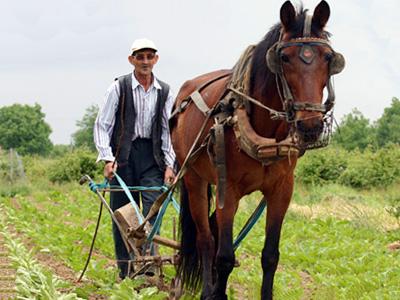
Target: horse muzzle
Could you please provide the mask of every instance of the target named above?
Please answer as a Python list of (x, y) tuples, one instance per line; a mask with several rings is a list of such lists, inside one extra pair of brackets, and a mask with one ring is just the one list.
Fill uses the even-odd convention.
[(308, 145), (317, 142), (320, 138), (324, 130), (324, 123), (321, 115), (316, 115), (310, 118), (295, 121), (295, 130), (301, 144)]

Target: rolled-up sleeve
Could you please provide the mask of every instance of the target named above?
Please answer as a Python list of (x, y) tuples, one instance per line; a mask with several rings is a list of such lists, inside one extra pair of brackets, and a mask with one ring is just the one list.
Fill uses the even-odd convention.
[(98, 151), (98, 156), (97, 161), (114, 161), (115, 159), (110, 144), (112, 134), (115, 122), (115, 117), (118, 107), (119, 98), (119, 94), (120, 94), (118, 81), (115, 81), (107, 90), (104, 99), (104, 104), (100, 109), (94, 125), (94, 142)]

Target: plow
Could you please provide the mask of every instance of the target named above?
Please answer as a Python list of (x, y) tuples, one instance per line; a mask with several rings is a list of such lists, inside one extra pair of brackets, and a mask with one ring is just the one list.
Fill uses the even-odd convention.
[[(99, 184), (94, 182), (88, 175), (84, 175), (79, 182), (81, 185), (88, 184), (90, 190), (94, 192), (101, 203), (101, 207), (105, 207), (120, 232), (126, 248), (130, 257), (128, 261), (128, 274), (131, 279), (144, 274), (155, 279), (154, 284), (159, 287), (164, 285), (164, 277), (163, 266), (168, 265), (176, 266), (178, 264), (180, 244), (177, 240), (175, 217), (173, 218), (172, 239), (160, 236), (159, 233), (162, 221), (168, 207), (172, 205), (178, 214), (180, 209), (179, 205), (173, 196), (166, 186), (156, 187), (148, 187), (136, 186), (128, 187), (116, 173), (120, 186), (112, 186), (106, 181)], [(161, 207), (157, 208), (157, 218), (152, 226), (148, 221), (149, 217), (145, 218), (142, 214), (139, 207), (132, 197), (131, 192), (161, 192), (165, 193)], [(105, 192), (125, 192), (131, 202), (114, 211), (112, 210), (105, 197)], [(171, 280), (170, 289), (170, 299), (178, 299), (181, 294), (182, 290), (179, 283), (179, 277), (177, 276)], [(158, 249), (159, 245), (173, 249), (172, 255), (159, 255), (157, 250), (153, 254), (150, 249)], [(78, 281), (81, 281), (86, 270), (90, 259), (93, 246), (97, 233), (97, 227), (90, 252), (85, 266)]]
[[(179, 252), (181, 248), (180, 242), (177, 239), (177, 231), (176, 218), (172, 218), (172, 239), (164, 237), (159, 234), (163, 218), (169, 206), (173, 207), (178, 215), (180, 212), (180, 206), (173, 196), (174, 186), (169, 188), (165, 186), (157, 187), (127, 186), (119, 176), (115, 173), (119, 186), (111, 186), (106, 179), (103, 183), (95, 183), (89, 175), (84, 175), (79, 182), (81, 185), (88, 184), (90, 190), (96, 194), (101, 204), (101, 208), (104, 206), (119, 230), (130, 257), (128, 264), (128, 273), (131, 279), (144, 274), (156, 279), (151, 281), (158, 287), (165, 286), (163, 267), (167, 265), (177, 266), (180, 258)], [(262, 199), (233, 242), (234, 250), (236, 250), (263, 213), (267, 204)], [(133, 198), (131, 192), (163, 192), (153, 205), (145, 218), (141, 212), (139, 207)], [(105, 197), (106, 192), (124, 192), (128, 197), (131, 202), (114, 211), (112, 210)], [(169, 288), (170, 299), (179, 299), (183, 293), (183, 288), (181, 282), (180, 274), (176, 274), (172, 279)], [(150, 252), (152, 248), (158, 249), (158, 246), (163, 246), (173, 250), (171, 255), (159, 255), (157, 249), (154, 254)], [(88, 266), (97, 232), (98, 225), (93, 238), (91, 249), (85, 266), (78, 281), (81, 281)], [(152, 226), (148, 221), (153, 215), (157, 215), (156, 220)], [(235, 261), (235, 267), (239, 267), (239, 262)], [(100, 212), (98, 222), (99, 223), (101, 211)]]

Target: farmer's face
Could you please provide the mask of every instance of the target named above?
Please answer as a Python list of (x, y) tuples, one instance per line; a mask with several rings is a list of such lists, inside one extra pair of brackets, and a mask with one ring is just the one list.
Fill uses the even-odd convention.
[(140, 76), (147, 76), (151, 75), (153, 67), (157, 63), (158, 59), (158, 55), (156, 54), (154, 50), (146, 49), (144, 49), (136, 52), (128, 58), (130, 62), (135, 68), (135, 73)]

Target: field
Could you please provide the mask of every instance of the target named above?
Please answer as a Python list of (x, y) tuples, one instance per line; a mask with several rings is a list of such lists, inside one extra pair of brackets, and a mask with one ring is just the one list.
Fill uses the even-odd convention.
[[(400, 221), (387, 211), (391, 198), (396, 196), (400, 187), (395, 183), (384, 189), (357, 190), (335, 184), (328, 184), (321, 186), (308, 186), (298, 183), (283, 228), (280, 248), (281, 256), (275, 280), (275, 299), (400, 299)], [(1, 187), (0, 210), (0, 230), (16, 273), (17, 294), (21, 297), (43, 299), (165, 299), (168, 295), (166, 289), (158, 290), (143, 278), (118, 282), (113, 260), (113, 248), (110, 216), (103, 212), (94, 255), (84, 280), (80, 283), (75, 282), (84, 265), (94, 230), (99, 208), (99, 201), (87, 186), (80, 186), (74, 182), (61, 184), (51, 183), (45, 178), (36, 178), (34, 182)], [(229, 282), (229, 299), (258, 299), (262, 275), (260, 263), (260, 255), (264, 240), (265, 214), (236, 252), (240, 267), (234, 269)], [(242, 200), (235, 224), (235, 231), (238, 232), (262, 197), (255, 193)], [(171, 236), (172, 219), (177, 215), (171, 207), (163, 221), (162, 236)], [(175, 274), (174, 268), (165, 268), (166, 284)], [(189, 299), (199, 296), (187, 294), (184, 298)], [(161, 248), (162, 253), (170, 253), (169, 249)]]

